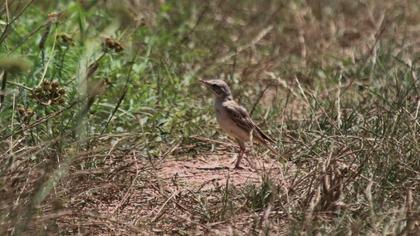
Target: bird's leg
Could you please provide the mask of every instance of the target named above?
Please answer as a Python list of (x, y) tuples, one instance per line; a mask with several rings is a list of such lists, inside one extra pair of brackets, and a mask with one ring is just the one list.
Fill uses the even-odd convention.
[(240, 167), (240, 164), (241, 160), (245, 154), (246, 148), (245, 149), (245, 144), (241, 141), (237, 140), (239, 144), (239, 149), (240, 147), (238, 157), (236, 161), (235, 166), (234, 168), (237, 169), (242, 169), (242, 167)]
[(235, 164), (235, 167), (233, 168), (238, 169), (242, 169), (242, 167), (240, 167), (240, 164), (241, 160), (243, 157), (245, 153), (245, 149), (244, 149), (240, 147), (239, 154)]

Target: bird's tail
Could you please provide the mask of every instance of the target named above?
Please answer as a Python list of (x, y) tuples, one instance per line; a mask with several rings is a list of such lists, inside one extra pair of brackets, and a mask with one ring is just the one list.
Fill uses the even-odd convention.
[(271, 145), (276, 143), (276, 141), (275, 140), (266, 134), (257, 126), (255, 126), (255, 131), (256, 131), (253, 136), (259, 142), (263, 144), (275, 154), (277, 155), (279, 154), (277, 150)]
[(260, 136), (262, 140), (267, 141), (270, 143), (275, 144), (276, 142), (275, 140), (263, 132), (259, 127), (255, 125), (255, 130), (258, 138), (259, 138), (258, 136)]
[(270, 143), (266, 143), (264, 144), (269, 150), (270, 148), (270, 151), (274, 153), (276, 155), (280, 154), (279, 153)]

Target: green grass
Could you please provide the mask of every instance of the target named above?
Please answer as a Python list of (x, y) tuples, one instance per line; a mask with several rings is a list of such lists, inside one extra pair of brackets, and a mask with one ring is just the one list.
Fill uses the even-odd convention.
[[(0, 139), (0, 234), (49, 233), (57, 234), (142, 233), (192, 234), (202, 232), (217, 234), (359, 234), (408, 235), (419, 230), (420, 123), (419, 42), (420, 5), (415, 1), (370, 1), (366, 3), (350, 1), (202, 1), (176, 1), (120, 1), (119, 7), (109, 1), (0, 1), (0, 76), (1, 80)], [(194, 160), (217, 152), (219, 144), (201, 141), (197, 137), (225, 141), (213, 117), (210, 94), (199, 85), (198, 78), (223, 78), (230, 84), (235, 98), (250, 110), (254, 119), (278, 141), (279, 157), (283, 177), (277, 178), (261, 173), (261, 182), (237, 186), (227, 180), (225, 185), (206, 190), (189, 186), (188, 182), (160, 179), (156, 163), (181, 159)], [(230, 149), (223, 149), (221, 155), (230, 156)]]

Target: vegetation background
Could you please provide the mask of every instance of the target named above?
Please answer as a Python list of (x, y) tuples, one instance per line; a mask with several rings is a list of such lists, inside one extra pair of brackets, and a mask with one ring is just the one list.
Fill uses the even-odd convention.
[[(371, 0), (365, 1), (339, 0), (188, 1), (184, 0), (91, 0), (67, 1), (1, 0), (0, 5), (0, 235), (48, 234), (175, 234), (252, 235), (275, 234), (329, 234), (414, 235), (420, 231), (419, 183), (420, 177), (420, 91), (419, 72), (420, 50), (420, 1)], [(224, 169), (235, 156), (235, 148), (217, 128), (212, 109), (210, 94), (199, 85), (198, 80), (216, 77), (227, 80), (237, 100), (251, 112), (254, 119), (278, 141), (279, 156), (270, 154), (256, 146), (251, 152), (251, 160), (269, 162), (271, 167), (231, 171)]]

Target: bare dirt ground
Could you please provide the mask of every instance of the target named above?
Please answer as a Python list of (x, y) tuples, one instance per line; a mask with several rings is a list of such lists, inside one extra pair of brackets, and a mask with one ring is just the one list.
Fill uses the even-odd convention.
[[(239, 234), (247, 234), (251, 232), (251, 227), (256, 227), (251, 214), (240, 214), (241, 206), (224, 206), (220, 199), (221, 194), (229, 194), (228, 189), (242, 190), (248, 186), (260, 186), (265, 175), (273, 181), (279, 181), (287, 185), (280, 168), (280, 163), (268, 157), (264, 152), (261, 156), (249, 154), (249, 159), (252, 163), (252, 167), (247, 160), (243, 158), (242, 169), (232, 169), (237, 154), (230, 152), (215, 152), (194, 157), (188, 156), (177, 158), (170, 156), (163, 160), (140, 161), (136, 156), (136, 151), (124, 157), (112, 156), (107, 158), (106, 163), (99, 172), (92, 170), (75, 170), (71, 171), (68, 181), (61, 184), (52, 198), (58, 198), (72, 195), (70, 201), (57, 202), (55, 207), (63, 207), (62, 212), (55, 209), (43, 209), (44, 217), (38, 221), (53, 232), (58, 228), (65, 229), (63, 234), (121, 234), (125, 235), (136, 234), (147, 235), (152, 234), (184, 234), (188, 233), (221, 235), (234, 233)], [(52, 211), (51, 219), (59, 219), (48, 223), (48, 210)], [(255, 217), (264, 217), (265, 212), (255, 213)], [(124, 165), (118, 165), (123, 163), (119, 158), (126, 158)]]
[[(237, 186), (241, 186), (254, 183), (255, 184), (260, 183), (263, 174), (267, 174), (274, 177), (276, 176), (280, 176), (280, 170), (278, 162), (268, 158), (258, 158), (252, 157), (244, 158), (240, 169), (233, 169), (235, 158), (233, 154), (211, 155), (203, 156), (193, 160), (173, 160), (164, 162), (159, 168), (158, 175), (162, 180), (175, 180), (182, 184), (185, 187), (194, 188), (198, 187), (204, 190), (217, 188), (218, 186), (225, 185), (227, 181), (231, 184)], [(251, 165), (248, 160), (252, 163)]]

